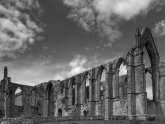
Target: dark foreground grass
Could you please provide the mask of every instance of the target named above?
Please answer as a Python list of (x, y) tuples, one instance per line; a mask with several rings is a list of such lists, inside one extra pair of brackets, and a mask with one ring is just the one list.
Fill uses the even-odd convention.
[[(62, 122), (48, 122), (44, 124), (165, 124), (165, 120), (163, 121), (143, 121), (131, 120), (133, 121), (125, 120), (114, 120), (104, 121), (100, 121), (96, 120), (98, 121), (76, 121)], [(41, 123), (39, 124), (43, 124), (45, 123)]]

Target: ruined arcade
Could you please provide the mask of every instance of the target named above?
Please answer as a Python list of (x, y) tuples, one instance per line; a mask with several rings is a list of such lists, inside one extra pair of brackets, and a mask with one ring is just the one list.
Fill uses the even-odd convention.
[[(138, 28), (135, 35), (135, 45), (130, 48), (125, 56), (120, 57), (114, 60), (107, 63), (91, 69), (84, 72), (61, 81), (51, 81), (45, 82), (35, 86), (29, 86), (13, 83), (10, 77), (8, 77), (8, 70), (5, 66), (4, 73), (4, 77), (0, 85), (0, 117), (9, 117), (13, 118), (18, 117), (37, 117), (41, 118), (43, 117), (47, 118), (62, 117), (75, 117), (73, 116), (99, 118), (105, 120), (110, 120), (115, 117), (122, 117), (126, 119), (135, 119), (146, 120), (149, 116), (153, 116), (157, 119), (161, 117), (165, 116), (165, 64), (161, 62), (157, 48), (151, 32), (149, 28), (146, 28), (141, 31)], [(152, 100), (148, 99), (147, 96), (146, 74), (151, 74), (151, 81), (149, 82), (152, 86)], [(120, 69), (121, 65), (126, 67), (127, 72), (123, 75), (120, 75)], [(149, 67), (144, 63), (145, 55), (148, 54), (150, 62)], [(144, 51), (144, 50), (148, 51), (145, 53)]]

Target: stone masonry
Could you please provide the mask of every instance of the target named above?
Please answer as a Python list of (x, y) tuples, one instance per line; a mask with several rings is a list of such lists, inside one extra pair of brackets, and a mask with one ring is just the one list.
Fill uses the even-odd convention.
[[(13, 83), (8, 75), (8, 70), (6, 66), (4, 69), (4, 77), (1, 81), (0, 88), (0, 117), (55, 117), (78, 116), (100, 116), (107, 120), (108, 120), (115, 116), (126, 116), (130, 119), (140, 119), (144, 120), (147, 116), (151, 115), (158, 116), (165, 116), (165, 63), (160, 62), (160, 58), (153, 38), (151, 32), (149, 28), (146, 28), (141, 31), (137, 30), (135, 36), (135, 45), (130, 49), (126, 55), (118, 58), (110, 62), (91, 69), (84, 72), (61, 81), (56, 81), (52, 80), (35, 86), (29, 86)], [(147, 72), (151, 75), (153, 92), (153, 99), (151, 100), (147, 99), (146, 84), (146, 74)], [(146, 49), (150, 59), (151, 67), (146, 67), (144, 60), (144, 49)], [(125, 75), (120, 76), (120, 68), (122, 64), (125, 66), (127, 71)]]

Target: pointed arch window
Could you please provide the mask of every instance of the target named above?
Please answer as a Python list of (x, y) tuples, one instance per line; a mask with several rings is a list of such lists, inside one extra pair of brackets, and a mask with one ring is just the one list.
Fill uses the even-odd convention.
[(104, 68), (101, 75), (100, 89), (100, 100), (104, 100), (104, 93), (105, 89), (104, 85), (106, 80), (106, 70)]
[(74, 79), (72, 83), (72, 105), (75, 105), (75, 96), (76, 98), (75, 93), (76, 89), (75, 91), (76, 87), (76, 79)]
[(86, 78), (85, 87), (85, 102), (87, 103), (89, 100), (89, 87), (90, 79), (90, 75), (88, 74)]
[(23, 95), (22, 91), (20, 87), (18, 87), (15, 91), (15, 105), (18, 106), (22, 106), (23, 104), (22, 100), (23, 96)]
[(122, 62), (119, 68), (119, 76), (122, 76), (127, 74), (127, 66), (123, 63), (125, 62)]
[(30, 100), (31, 106), (36, 107), (37, 107), (38, 96), (35, 90), (34, 89), (31, 93), (31, 96)]

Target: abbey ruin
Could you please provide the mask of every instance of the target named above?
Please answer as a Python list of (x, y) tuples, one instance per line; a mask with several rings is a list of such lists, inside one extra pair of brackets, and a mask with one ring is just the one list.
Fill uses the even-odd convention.
[[(79, 116), (80, 118), (87, 117), (101, 119), (106, 120), (110, 120), (115, 117), (124, 117), (129, 120), (133, 119), (137, 119), (144, 120), (151, 116), (157, 117), (161, 116), (165, 116), (165, 64), (162, 62), (160, 62), (160, 58), (153, 37), (149, 28), (146, 28), (141, 31), (137, 30), (135, 36), (135, 45), (130, 48), (125, 56), (120, 57), (110, 62), (91, 69), (84, 72), (61, 81), (51, 81), (45, 82), (35, 86), (28, 86), (15, 83), (12, 82), (10, 77), (8, 77), (8, 70), (5, 66), (4, 73), (4, 77), (1, 81), (0, 88), (0, 117), (6, 117), (10, 118), (19, 117), (27, 117), (52, 118), (73, 117)], [(151, 77), (151, 81), (149, 82), (152, 87), (152, 94), (148, 94), (146, 82), (147, 82), (146, 77), (148, 73)], [(121, 65), (126, 67), (126, 74), (120, 76), (120, 69)], [(149, 54), (150, 66), (145, 65), (145, 54)], [(146, 95), (153, 95), (152, 99), (148, 99)], [(148, 51), (145, 53), (144, 50)]]

